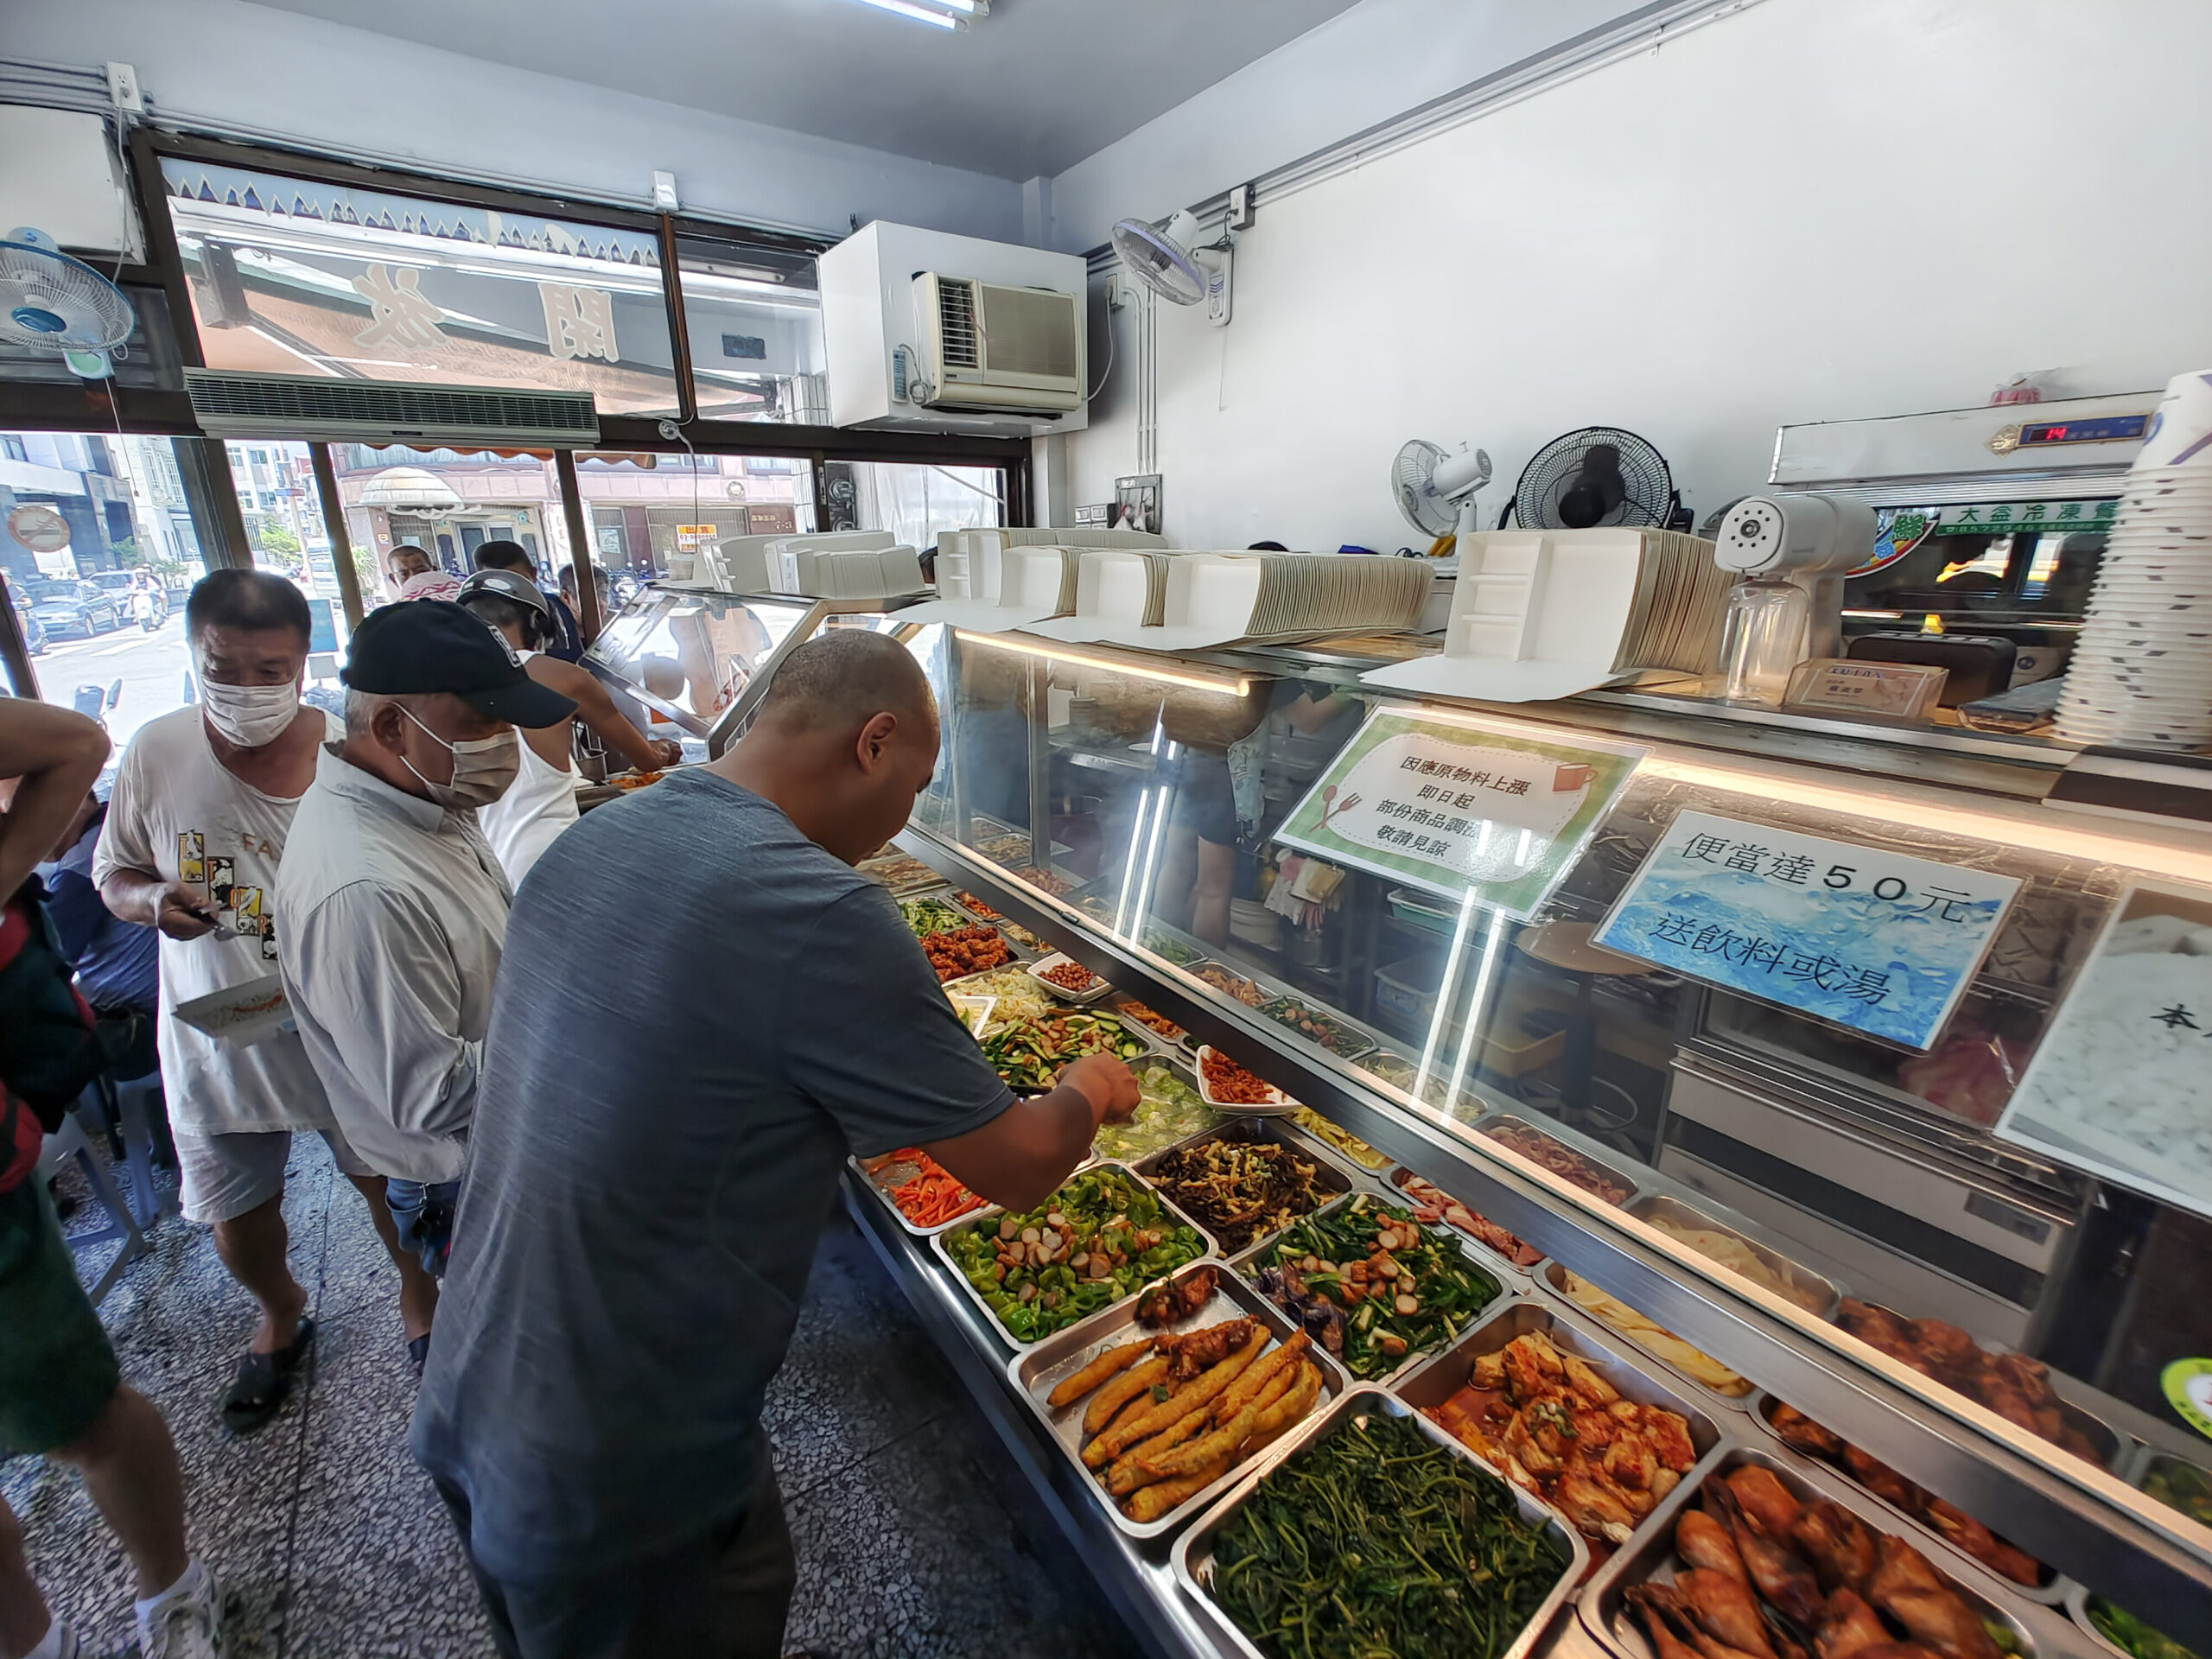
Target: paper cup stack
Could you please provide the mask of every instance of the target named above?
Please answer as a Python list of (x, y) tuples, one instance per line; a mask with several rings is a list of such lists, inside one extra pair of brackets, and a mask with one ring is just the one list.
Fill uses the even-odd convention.
[(2212, 749), (2212, 370), (2176, 377), (2153, 416), (2143, 449), (2129, 474), (2059, 703), (2056, 729), (2069, 741), (2177, 751)]

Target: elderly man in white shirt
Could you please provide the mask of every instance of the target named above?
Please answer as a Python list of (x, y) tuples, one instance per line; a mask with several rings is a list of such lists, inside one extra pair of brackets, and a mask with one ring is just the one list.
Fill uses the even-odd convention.
[(235, 1433), (252, 1433), (276, 1415), (315, 1338), (308, 1292), (289, 1271), (283, 1200), (294, 1131), (321, 1132), (340, 1172), (364, 1192), (378, 1230), (400, 1266), (402, 1323), (427, 1329), (436, 1287), (401, 1249), (385, 1214), (384, 1184), (345, 1142), (298, 1037), (285, 1033), (244, 1048), (197, 1030), (176, 1018), (177, 1007), (210, 993), (254, 984), (275, 974), (283, 928), (275, 901), (277, 873), (299, 799), (313, 780), (317, 753), (337, 724), (299, 699), (311, 632), (308, 605), (296, 586), (270, 573), (237, 569), (212, 573), (192, 589), (185, 616), (200, 701), (143, 726), (123, 758), (92, 870), (107, 907), (123, 920), (158, 928), (161, 991), (157, 1032), (162, 1077), (176, 1138), (185, 1217), (212, 1227), (223, 1264), (260, 1305), (260, 1322), (221, 1402), (221, 1421)]
[[(574, 702), (531, 680), (505, 640), (457, 605), (431, 599), (372, 613), (349, 642), (346, 737), (321, 748), (314, 783), (301, 802), (277, 881), (285, 927), (277, 943), (283, 980), (305, 1048), (350, 1144), (386, 1182), (386, 1199), (402, 1241), (434, 1275), (443, 1270), (512, 893), (475, 812), (505, 791), (520, 766), (516, 727), (549, 727), (573, 715)], [(429, 1344), (427, 1332), (410, 1343), (418, 1375)]]

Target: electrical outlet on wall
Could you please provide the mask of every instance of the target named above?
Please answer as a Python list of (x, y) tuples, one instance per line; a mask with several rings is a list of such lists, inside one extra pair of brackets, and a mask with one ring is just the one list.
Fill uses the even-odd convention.
[(110, 61), (104, 65), (111, 104), (118, 110), (129, 113), (143, 113), (143, 89), (134, 66), (127, 63)]

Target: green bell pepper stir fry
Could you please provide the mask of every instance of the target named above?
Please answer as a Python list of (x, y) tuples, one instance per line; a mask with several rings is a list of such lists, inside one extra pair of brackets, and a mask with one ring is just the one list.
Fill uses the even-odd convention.
[(1075, 1175), (1038, 1209), (1020, 1213), (990, 1216), (946, 1235), (946, 1249), (972, 1290), (1016, 1340), (1032, 1344), (1105, 1308), (1205, 1253), (1205, 1243), (1197, 1230), (1172, 1215), (1157, 1195), (1122, 1170), (1103, 1166)]
[(1270, 1659), (1497, 1659), (1520, 1636), (1571, 1563), (1571, 1555), (1548, 1531), (1522, 1520), (1507, 1484), (1430, 1441), (1412, 1421), (1376, 1414), (1347, 1417), (1327, 1438), (1299, 1452), (1270, 1472), (1213, 1537), (1213, 1599)]
[(2193, 1652), (2100, 1596), (2089, 1596), (2085, 1607), (2091, 1623), (2107, 1640), (2138, 1659), (2196, 1659)]
[(1243, 1269), (1261, 1292), (1300, 1319), (1312, 1338), (1361, 1381), (1382, 1377), (1397, 1370), (1410, 1357), (1442, 1348), (1503, 1293), (1499, 1282), (1469, 1259), (1446, 1229), (1426, 1229), (1408, 1212), (1362, 1192), (1336, 1207), (1295, 1222)]

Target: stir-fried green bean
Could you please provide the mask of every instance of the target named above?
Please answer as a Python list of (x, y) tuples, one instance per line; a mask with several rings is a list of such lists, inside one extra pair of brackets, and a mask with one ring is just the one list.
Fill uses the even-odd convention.
[(1506, 1483), (1431, 1442), (1412, 1421), (1374, 1414), (1348, 1417), (1326, 1439), (1300, 1452), (1270, 1473), (1214, 1537), (1213, 1599), (1258, 1647), (1274, 1659), (1494, 1659), (1513, 1643), (1570, 1564), (1570, 1555), (1548, 1533), (1522, 1520)]

